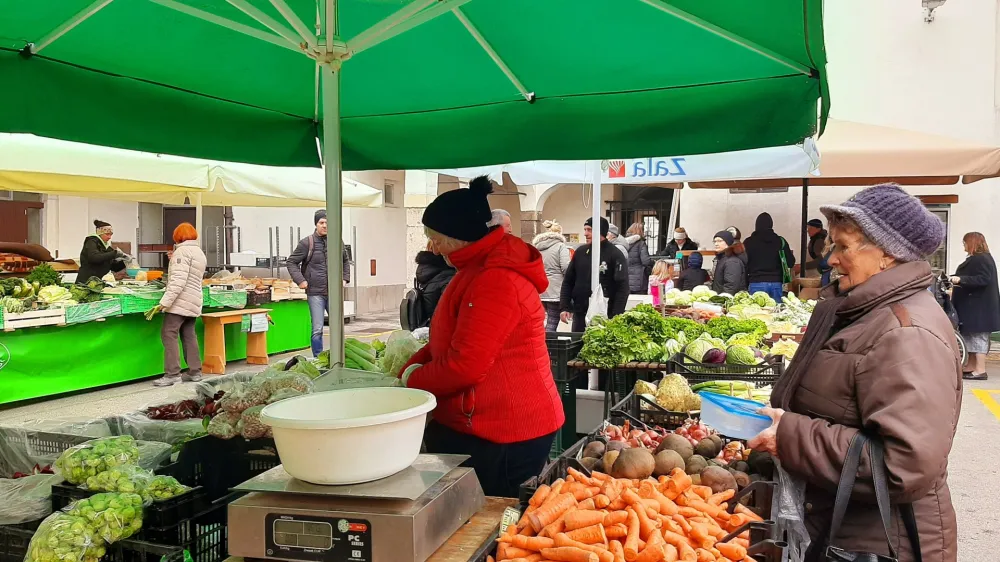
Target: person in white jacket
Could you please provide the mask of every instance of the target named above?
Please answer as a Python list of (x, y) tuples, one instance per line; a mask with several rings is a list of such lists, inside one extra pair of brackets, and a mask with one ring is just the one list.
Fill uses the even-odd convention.
[[(154, 386), (170, 386), (182, 380), (194, 382), (200, 381), (202, 364), (195, 326), (196, 320), (202, 314), (203, 298), (202, 282), (207, 265), (207, 259), (197, 240), (197, 230), (189, 223), (182, 223), (174, 230), (173, 239), (176, 244), (168, 268), (166, 290), (157, 308), (164, 313), (161, 336), (164, 347), (164, 377), (154, 382)], [(179, 338), (188, 366), (188, 372), (181, 377)]]

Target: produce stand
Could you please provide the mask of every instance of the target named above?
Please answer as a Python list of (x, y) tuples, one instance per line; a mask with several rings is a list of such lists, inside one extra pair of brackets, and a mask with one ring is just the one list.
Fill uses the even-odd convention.
[[(160, 335), (162, 314), (148, 321), (141, 314), (127, 314), (119, 317), (111, 317), (102, 322), (94, 322), (20, 330), (5, 334), (0, 342), (0, 404), (4, 404), (142, 379), (163, 374), (163, 351)], [(311, 332), (307, 302), (290, 301), (260, 305), (268, 310), (274, 324), (267, 339), (267, 355), (309, 348)], [(225, 330), (226, 360), (233, 361), (245, 359), (247, 335), (236, 325)], [(196, 329), (204, 351), (203, 326), (199, 319)]]
[[(248, 364), (263, 365), (268, 364), (267, 355), (267, 321), (268, 309), (258, 308), (256, 309), (232, 310), (217, 312), (204, 313), (201, 318), (204, 328), (204, 345), (202, 351), (204, 358), (203, 371), (207, 374), (225, 374), (226, 364), (225, 326), (238, 323), (242, 324), (248, 316), (252, 323), (255, 316), (265, 316), (264, 325), (261, 329), (251, 328), (247, 330), (245, 356)], [(246, 295), (244, 291), (244, 301)]]

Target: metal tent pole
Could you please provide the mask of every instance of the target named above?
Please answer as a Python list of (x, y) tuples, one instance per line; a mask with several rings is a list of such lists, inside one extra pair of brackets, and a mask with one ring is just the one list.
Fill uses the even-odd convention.
[(328, 277), (328, 304), (330, 333), (329, 346), (331, 364), (343, 363), (344, 322), (342, 240), (342, 187), (341, 172), (342, 168), (341, 151), (340, 106), (340, 68), (335, 64), (324, 64), (322, 72), (322, 96), (324, 113), (323, 126), (323, 162), (325, 175), (328, 230), (327, 243)]
[(805, 277), (806, 272), (804, 265), (808, 260), (807, 247), (807, 232), (808, 210), (808, 201), (809, 179), (803, 177), (802, 182), (801, 211), (800, 240), (800, 253), (797, 261), (800, 265), (799, 277)]
[[(592, 170), (593, 177), (592, 182), (592, 249), (591, 272), (591, 300), (588, 311), (596, 309), (599, 281), (599, 269), (601, 258), (601, 250), (600, 239), (601, 225), (600, 220), (601, 208), (602, 174), (600, 162), (595, 160)], [(599, 387), (599, 377), (597, 369), (591, 369), (588, 373), (588, 389), (595, 390)], [(568, 420), (567, 423), (575, 423), (575, 420)], [(605, 299), (611, 295), (604, 295)]]

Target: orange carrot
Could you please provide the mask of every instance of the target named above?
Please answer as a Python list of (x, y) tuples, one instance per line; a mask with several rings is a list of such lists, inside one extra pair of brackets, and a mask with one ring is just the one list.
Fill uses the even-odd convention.
[(597, 554), (575, 547), (556, 547), (554, 548), (548, 548), (541, 551), (542, 556), (548, 560), (558, 562), (600, 562)]
[(592, 471), (592, 478), (600, 482), (605, 482), (611, 478), (609, 475), (598, 471)]
[(536, 553), (528, 549), (518, 548), (508, 544), (500, 543), (497, 550), (497, 554), (499, 561), (517, 558), (525, 558)]
[(624, 524), (616, 524), (611, 526), (605, 527), (605, 534), (608, 539), (619, 539), (627, 537), (628, 527)]
[(596, 523), (587, 527), (579, 528), (564, 533), (571, 539), (586, 544), (605, 544), (607, 540), (604, 527), (600, 523)]
[(748, 539), (734, 538), (736, 539), (732, 539), (731, 543), (739, 545), (744, 547), (745, 548), (749, 549), (750, 544)]
[(729, 516), (729, 520), (726, 522), (726, 528), (731, 531), (735, 531), (737, 529), (750, 521), (749, 517), (744, 514), (733, 514)]
[(665, 531), (661, 533), (663, 538), (666, 543), (671, 544), (679, 549), (684, 545), (690, 546), (690, 540), (683, 534), (670, 531)]
[(594, 498), (591, 497), (579, 502), (577, 506), (578, 509), (587, 511), (592, 510), (597, 510), (596, 504)]
[(716, 557), (708, 550), (701, 548), (695, 550), (697, 557), (697, 562), (716, 562)]
[(560, 516), (572, 507), (576, 505), (576, 501), (572, 494), (560, 494), (557, 498), (548, 501), (529, 515), (529, 520), (536, 533), (540, 531), (546, 526), (557, 520)]
[(529, 523), (523, 528), (522, 528), (518, 534), (525, 536), (531, 537), (536, 535), (534, 530)]
[(685, 517), (679, 514), (673, 515), (673, 519), (683, 530), (685, 535), (690, 536), (691, 532), (691, 528), (690, 524)]
[(683, 535), (684, 531), (677, 522), (673, 520), (672, 515), (671, 517), (665, 516), (661, 516), (659, 519), (661, 526), (661, 531), (664, 532), (670, 531), (679, 535)]
[(640, 522), (640, 538), (647, 541), (647, 537), (657, 529), (657, 524), (650, 518), (645, 509), (640, 506), (633, 510)]
[(567, 473), (575, 478), (577, 482), (580, 482), (588, 486), (595, 486), (597, 485), (592, 478), (587, 476), (581, 472), (577, 470), (572, 467), (567, 468)]
[(734, 497), (736, 491), (729, 489), (722, 492), (715, 494), (711, 495), (707, 500), (708, 503), (714, 505), (719, 505), (729, 500)]
[(627, 523), (628, 531), (626, 539), (623, 544), (625, 556), (627, 562), (633, 562), (638, 555), (639, 551), (638, 543), (640, 539), (640, 521), (634, 510), (628, 509), (628, 521)]
[(678, 551), (676, 547), (668, 543), (663, 547), (664, 553), (664, 562), (677, 562), (678, 558)]
[(558, 534), (555, 538), (555, 547), (573, 547), (597, 554), (600, 562), (613, 562), (613, 554), (606, 548), (604, 544), (598, 545), (592, 545), (573, 540), (565, 534)]
[(702, 499), (706, 499), (710, 497), (713, 493), (711, 488), (707, 486), (692, 486), (691, 489), (694, 493)]
[(647, 545), (647, 547), (636, 557), (635, 562), (662, 562), (664, 555), (664, 548), (660, 545)]
[(580, 501), (590, 498), (597, 494), (600, 490), (600, 488), (594, 487), (581, 487), (576, 489), (572, 492), (575, 498)]
[(612, 540), (609, 545), (609, 549), (613, 555), (613, 562), (626, 562), (623, 547), (620, 541)]
[(699, 546), (703, 549), (709, 549), (716, 543), (715, 538), (708, 533), (707, 526), (699, 523), (691, 523), (691, 531), (690, 536), (696, 543)]
[(565, 519), (561, 516), (557, 520), (545, 527), (538, 535), (543, 536), (554, 538), (556, 534), (560, 533), (564, 531)]
[(605, 514), (599, 511), (586, 511), (578, 509), (567, 513), (564, 518), (566, 532), (597, 524), (603, 525)]
[(609, 526), (627, 522), (629, 515), (628, 511), (622, 510), (620, 511), (613, 511), (605, 514), (603, 521), (603, 526)]
[(705, 513), (717, 520), (726, 521), (730, 518), (730, 514), (718, 506), (700, 500), (696, 501), (693, 500), (689, 502), (689, 506)]
[(677, 468), (671, 474), (671, 476), (666, 485), (666, 490), (663, 494), (669, 499), (675, 499), (686, 490), (692, 486), (692, 478), (685, 473), (681, 469)]
[(726, 543), (716, 543), (715, 548), (724, 556), (733, 560), (743, 560), (747, 555), (747, 549), (738, 544)]
[(551, 490), (550, 486), (543, 484), (537, 488), (535, 493), (533, 495), (529, 500), (529, 505), (536, 507), (541, 505), (544, 501), (548, 495)]
[(685, 562), (697, 562), (697, 555), (692, 547), (685, 543), (678, 546), (678, 560)]
[(494, 558), (490, 555), (488, 555), (486, 561), (487, 562), (495, 562)]
[(746, 515), (750, 520), (759, 522), (764, 520), (760, 516), (741, 504), (738, 504), (735, 509), (735, 513)]
[(597, 509), (603, 509), (609, 506), (611, 502), (607, 495), (602, 493), (597, 495), (593, 497), (594, 504)]
[(554, 542), (552, 539), (543, 537), (526, 537), (519, 535), (515, 535), (510, 542), (511, 546), (522, 549), (535, 552), (539, 551), (544, 548), (549, 548), (554, 546)]
[(535, 553), (528, 556), (508, 560), (510, 562), (546, 562), (540, 553)]

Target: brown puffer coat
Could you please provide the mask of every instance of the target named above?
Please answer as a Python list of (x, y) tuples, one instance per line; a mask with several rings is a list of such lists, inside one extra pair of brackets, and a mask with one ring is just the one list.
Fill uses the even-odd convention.
[[(911, 547), (896, 504), (913, 503), (924, 562), (957, 562), (957, 522), (947, 482), (947, 466), (961, 406), (962, 387), (961, 370), (952, 325), (928, 289), (933, 278), (928, 262), (911, 262), (883, 271), (850, 291), (838, 309), (834, 332), (797, 380), (780, 380), (775, 386), (772, 403), (787, 410), (778, 425), (776, 440), (780, 462), (792, 474), (806, 480), (806, 523), (814, 544), (808, 560), (820, 560), (832, 515), (835, 493), (850, 440), (860, 427), (879, 434), (884, 442), (890, 499), (893, 505), (890, 534), (901, 562), (915, 561)], [(870, 467), (866, 452), (847, 514), (834, 545), (849, 550), (888, 554), (872, 488)], [(826, 296), (833, 296), (831, 285)]]

